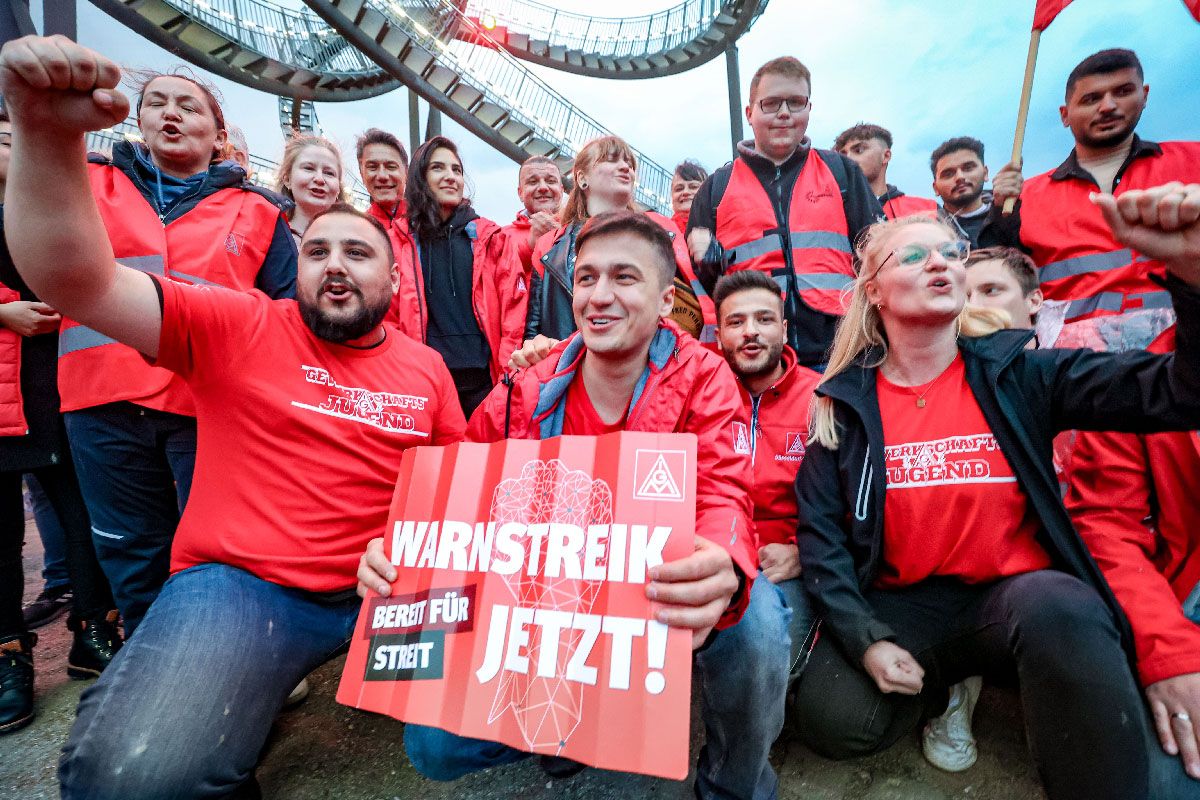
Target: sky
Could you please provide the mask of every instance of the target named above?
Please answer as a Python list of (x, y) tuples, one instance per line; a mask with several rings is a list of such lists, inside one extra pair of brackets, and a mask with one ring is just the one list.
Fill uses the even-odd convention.
[[(1035, 1), (889, 0), (771, 0), (768, 9), (738, 44), (743, 105), (751, 75), (761, 63), (783, 54), (798, 57), (812, 71), (812, 114), (808, 132), (817, 147), (830, 148), (838, 132), (863, 120), (891, 130), (895, 141), (887, 180), (911, 195), (932, 196), (928, 156), (944, 139), (966, 134), (985, 142), (987, 165), (994, 174), (1010, 157)], [(1150, 87), (1149, 102), (1137, 132), (1155, 141), (1200, 139), (1200, 27), (1178, 0), (1074, 0), (1042, 35), (1024, 150), (1026, 177), (1055, 168), (1074, 144), (1058, 116), (1067, 74), (1085, 56), (1108, 47), (1129, 47), (1140, 55)], [(731, 158), (725, 61), (722, 57), (680, 75), (650, 80), (622, 81), (587, 78), (540, 67), (530, 67), (539, 77), (613, 132), (668, 169), (684, 158), (696, 158), (711, 171)], [(516, 164), (443, 116), (443, 132), (459, 145), (475, 206), (482, 215), (504, 224), (518, 211)], [(365, 101), (317, 104), (317, 115), (326, 134), (339, 142), (352, 170), (354, 136), (370, 125), (392, 130), (407, 144), (408, 96), (403, 89)], [(79, 1), (79, 41), (129, 67), (164, 68), (180, 62), (178, 58), (146, 41), (87, 2)], [(283, 145), (274, 97), (219, 78), (213, 79), (224, 95), (226, 118), (244, 128), (252, 153), (278, 161)], [(675, 5), (679, 0), (605, 0), (606, 15), (645, 14)], [(558, 0), (556, 7), (579, 12), (597, 6), (588, 0)], [(34, 20), (41, 24), (41, 0), (32, 0)]]

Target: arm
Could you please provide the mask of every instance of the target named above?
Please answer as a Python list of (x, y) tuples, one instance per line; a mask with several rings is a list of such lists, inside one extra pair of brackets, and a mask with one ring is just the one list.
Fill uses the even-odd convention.
[(1058, 428), (1142, 432), (1195, 429), (1200, 413), (1200, 186), (1174, 183), (1143, 191), (1131, 190), (1116, 198), (1106, 194), (1093, 193), (1092, 200), (1100, 208), (1116, 240), (1146, 257), (1164, 262), (1169, 272), (1167, 282), (1177, 316), (1175, 353), (1163, 357), (1140, 352), (1114, 354), (1085, 351), (1028, 351), (1025, 357), (1044, 367), (1047, 360), (1053, 361), (1041, 388)]
[(50, 38), (26, 37), (8, 42), (0, 53), (0, 89), (12, 119), (13, 139), (5, 209), (5, 230), (13, 260), (31, 291), (60, 312), (153, 358), (157, 355), (161, 323), (158, 297), (150, 276), (117, 265), (95, 202), (87, 172), (84, 132), (113, 126), (128, 114), (128, 98), (114, 89), (121, 77), (115, 63), (58, 35)]
[[(1146, 692), (1162, 747), (1170, 755), (1180, 755), (1190, 776), (1200, 777), (1200, 757), (1194, 728), (1173, 723), (1171, 714), (1182, 713), (1200, 721), (1200, 627), (1187, 618), (1166, 578), (1152, 561), (1161, 544), (1154, 530), (1143, 522), (1155, 509), (1153, 484), (1157, 482), (1146, 439), (1132, 435), (1080, 432), (1072, 457), (1072, 482), (1064, 503), (1129, 619), (1133, 632), (1140, 676)], [(1168, 473), (1179, 465), (1163, 464)], [(1183, 434), (1184, 447), (1192, 447)]]
[(701, 186), (693, 200), (684, 237), (694, 267), (693, 272), (700, 281), (706, 292), (711, 295), (717, 281), (724, 274), (726, 267), (726, 253), (715, 236), (716, 226), (716, 206), (713, 195), (714, 185), (714, 176), (710, 175)]
[(62, 317), (52, 308), (44, 303), (18, 300), (0, 303), (0, 325), (14, 331), (24, 337), (29, 337), (52, 332), (58, 330)]
[(281, 212), (277, 218), (272, 240), (255, 280), (255, 287), (274, 299), (295, 297), (297, 270), (297, 251), (295, 239), (284, 216)]
[[(1140, 677), (1144, 686), (1181, 674), (1200, 671), (1200, 627), (1188, 620), (1166, 577), (1158, 569), (1153, 560), (1162, 547), (1154, 526), (1144, 523), (1156, 510), (1154, 478), (1145, 438), (1131, 434), (1079, 432), (1072, 455), (1070, 487), (1064, 501), (1076, 527), (1097, 562), (1129, 620), (1133, 630)], [(1165, 470), (1176, 469), (1176, 464), (1162, 464)]]
[[(1020, 193), (1023, 186), (1023, 177), (1021, 173), (1021, 163), (1019, 159), (1006, 165), (993, 177), (993, 201), (986, 220), (979, 234), (979, 247), (1006, 246), (1016, 248), (1028, 253), (1029, 249), (1023, 246), (1020, 239), (1021, 211)], [(1006, 202), (1011, 199), (1015, 202), (1011, 212), (1005, 213)]]
[(497, 352), (493, 353), (494, 381), (502, 376), (511, 357), (522, 345), (530, 294), (524, 278), (525, 273), (514, 237), (499, 232), (490, 238), (488, 248), (491, 271), (495, 283), (499, 310)]
[(859, 587), (854, 560), (847, 546), (849, 520), (852, 512), (847, 504), (837, 453), (814, 441), (808, 447), (797, 474), (795, 485), (798, 505), (797, 543), (802, 567), (801, 577), (830, 633), (852, 663), (862, 663), (868, 648), (882, 640), (894, 640), (896, 634), (889, 626), (876, 618)]

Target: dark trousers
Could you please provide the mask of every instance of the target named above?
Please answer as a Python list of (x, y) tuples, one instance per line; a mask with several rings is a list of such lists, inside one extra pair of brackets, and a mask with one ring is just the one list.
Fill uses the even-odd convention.
[(117, 403), (63, 414), (81, 487), (91, 519), (93, 538), (98, 559), (108, 578), (128, 636), (133, 633), (169, 575), (170, 546), (190, 489), (195, 458), (196, 428), (195, 418), (146, 409), (130, 403)]
[(895, 591), (870, 590), (866, 596), (877, 617), (897, 631), (896, 643), (911, 652), (925, 670), (923, 691), (915, 696), (881, 692), (859, 663), (851, 665), (824, 630), (798, 685), (795, 710), (799, 713), (801, 735), (810, 748), (831, 758), (847, 758), (882, 751), (917, 726), (925, 713), (939, 713), (945, 702), (944, 688), (977, 673), (991, 680), (1019, 685), (1027, 740), (1049, 800), (1143, 800), (1147, 797), (1149, 761), (1145, 710), (1112, 615), (1097, 593), (1081, 581), (1062, 572), (1045, 570), (1012, 577), (984, 585), (968, 585), (949, 578), (935, 578)]
[[(73, 465), (69, 462), (33, 470), (65, 531), (65, 556), (68, 575), (74, 591), (72, 619), (93, 619), (106, 613), (114, 606), (109, 586), (100, 568), (92, 542), (90, 522)], [(0, 472), (0, 640), (25, 632), (21, 605), (24, 581), (21, 555), (25, 525), (21, 472)]]

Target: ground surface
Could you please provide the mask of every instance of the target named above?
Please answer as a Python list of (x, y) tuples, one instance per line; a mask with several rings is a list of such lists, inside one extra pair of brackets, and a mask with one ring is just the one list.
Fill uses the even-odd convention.
[[(448, 785), (423, 780), (408, 763), (403, 750), (403, 723), (338, 705), (333, 699), (343, 659), (337, 659), (311, 676), (312, 694), (302, 706), (279, 717), (257, 776), (268, 800), (511, 800), (515, 798), (585, 798), (589, 800), (670, 799), (692, 797), (690, 780), (683, 783), (591, 769), (565, 781), (550, 781), (532, 760), (470, 776)], [(940, 772), (923, 761), (917, 732), (883, 754), (851, 762), (830, 762), (784, 736), (772, 751), (772, 762), (779, 775), (781, 800), (949, 800), (954, 797), (987, 800), (1045, 800), (1023, 742), (1016, 693), (985, 689), (975, 719), (981, 757), (975, 767), (956, 776)], [(60, 620), (42, 629), (36, 651), (38, 716), (28, 728), (0, 737), (0, 799), (47, 800), (58, 797), (55, 773), (59, 748), (66, 738), (80, 691), (88, 684), (68, 679), (64, 668), (71, 637)], [(31, 599), (40, 589), (41, 545), (32, 523), (27, 526), (25, 555), (26, 599)], [(693, 713), (693, 760), (702, 739)]]

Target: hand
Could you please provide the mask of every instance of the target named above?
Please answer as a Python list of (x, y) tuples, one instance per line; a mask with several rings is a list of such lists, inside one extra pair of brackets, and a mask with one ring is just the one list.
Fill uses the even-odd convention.
[(1128, 190), (1118, 197), (1094, 192), (1089, 198), (1100, 209), (1116, 240), (1141, 254), (1166, 263), (1171, 272), (1194, 286), (1200, 286), (1200, 184), (1171, 183), (1145, 190)]
[(1009, 199), (1015, 199), (1019, 197), (1023, 184), (1023, 177), (1021, 172), (1022, 160), (1018, 158), (1010, 162), (997, 172), (992, 181), (993, 195), (993, 204), (1001, 206), (1006, 214), (1011, 213), (1011, 209), (1007, 208), (1005, 201)]
[(791, 544), (770, 543), (759, 548), (759, 563), (765, 577), (774, 584), (799, 577), (801, 573), (801, 569), (797, 545)]
[(545, 359), (551, 350), (559, 341), (540, 334), (531, 339), (525, 341), (521, 348), (513, 353), (508, 364), (508, 369), (521, 369), (530, 367)]
[(383, 537), (370, 540), (366, 552), (361, 556), (357, 574), (358, 581), (357, 588), (357, 594), (365, 599), (370, 591), (379, 595), (387, 597), (390, 593), (390, 583), (396, 579), (397, 573), (395, 568), (384, 553)]
[(29, 337), (54, 332), (59, 328), (61, 317), (54, 309), (44, 303), (23, 301), (14, 301), (0, 305), (0, 324), (25, 337)]
[(739, 580), (729, 553), (722, 547), (702, 537), (696, 536), (694, 552), (686, 557), (651, 568), (648, 573), (651, 582), (646, 585), (646, 596), (656, 603), (656, 620), (671, 626), (692, 629), (693, 649), (700, 647), (728, 607), (731, 599), (738, 588)]
[(120, 70), (114, 62), (95, 52), (79, 45), (62, 35), (47, 37), (28, 36), (7, 42), (0, 52), (0, 91), (15, 127), (41, 135), (52, 134), (78, 135), (84, 132), (110, 127), (126, 118), (130, 101), (116, 88), (121, 78)]
[(698, 227), (693, 229), (687, 238), (687, 244), (694, 262), (698, 263), (702, 261), (712, 241), (712, 232), (706, 228)]
[(871, 645), (864, 654), (863, 661), (864, 667), (882, 693), (919, 694), (923, 686), (924, 670), (908, 651), (890, 641), (880, 640)]
[[(1146, 694), (1150, 704), (1159, 739), (1164, 751), (1170, 755), (1178, 755), (1188, 775), (1194, 779), (1200, 780), (1200, 672), (1185, 674), (1161, 680), (1147, 687)], [(1191, 719), (1179, 719), (1180, 714)]]
[(528, 243), (532, 251), (536, 246), (536, 242), (545, 234), (558, 228), (559, 224), (557, 218), (548, 212), (544, 211), (539, 211), (529, 217), (530, 225), (530, 231)]

